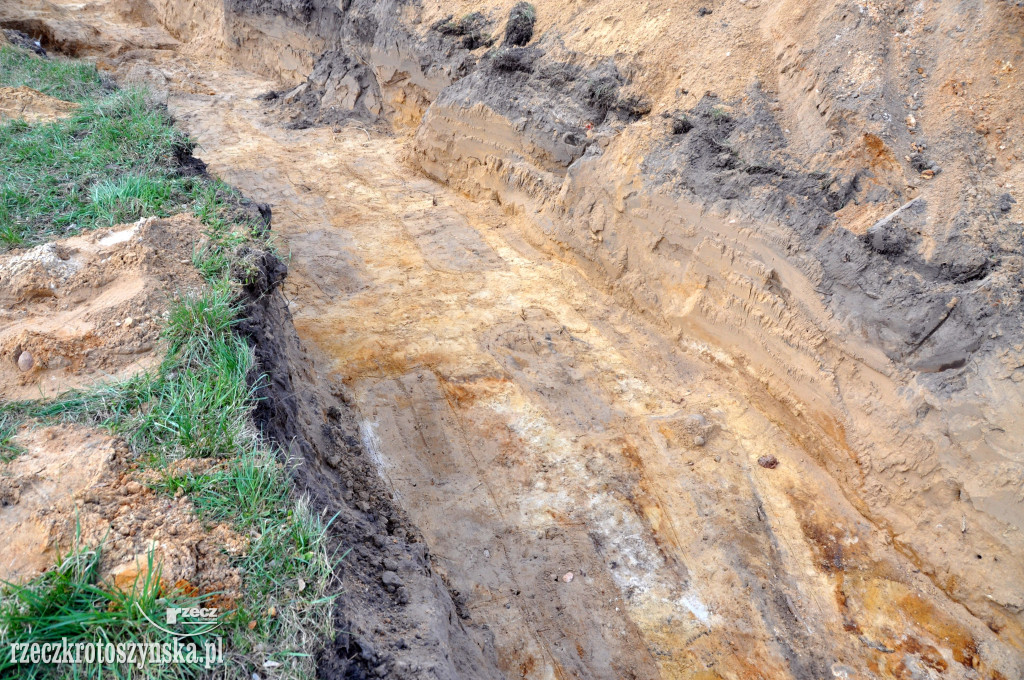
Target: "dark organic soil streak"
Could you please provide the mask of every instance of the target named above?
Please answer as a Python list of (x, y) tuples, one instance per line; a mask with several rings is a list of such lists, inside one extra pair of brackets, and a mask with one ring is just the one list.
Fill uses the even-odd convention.
[(339, 596), (334, 612), (336, 635), (324, 648), (318, 663), (320, 678), (500, 678), (491, 650), (480, 650), (468, 635), (447, 588), (432, 569), (426, 546), (403, 512), (396, 507), (359, 441), (355, 420), (339, 386), (321, 378), (295, 332), (288, 307), (279, 289), (288, 269), (274, 254), (263, 253), (258, 261), (258, 276), (244, 288), (242, 318), (236, 330), (251, 343), (257, 358), (255, 423), (288, 455), (297, 494), (307, 494), (313, 510), (331, 522), (328, 549), (340, 560), (330, 594)]

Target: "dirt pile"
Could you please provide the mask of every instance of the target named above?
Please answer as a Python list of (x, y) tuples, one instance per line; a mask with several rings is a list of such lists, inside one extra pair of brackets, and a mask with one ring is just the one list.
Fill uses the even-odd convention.
[(161, 358), (159, 333), (170, 300), (202, 286), (202, 279), (191, 263), (192, 252), (201, 239), (201, 225), (192, 217), (183, 215), (168, 219), (145, 219), (133, 225), (122, 225), (0, 256), (0, 399), (13, 400), (51, 396), (68, 389), (126, 376), (157, 364)]
[(76, 104), (48, 96), (30, 88), (26, 87), (13, 88), (9, 87), (0, 87), (0, 123), (16, 120), (22, 120), (28, 122), (49, 122), (69, 115), (79, 108)]
[[(0, 469), (0, 538), (8, 549), (0, 566), (0, 579), (17, 582), (28, 580), (51, 566), (57, 553), (65, 553), (75, 545), (102, 546), (102, 580), (127, 591), (149, 570), (150, 558), (166, 588), (175, 587), (189, 593), (216, 593), (217, 605), (230, 609), (238, 595), (242, 576), (229, 563), (229, 555), (243, 554), (247, 542), (225, 525), (203, 526), (189, 501), (153, 491), (154, 475), (137, 470), (126, 442), (97, 429), (79, 425), (64, 425), (24, 429), (13, 441), (25, 451)], [(178, 468), (191, 467), (196, 472), (208, 471), (213, 464), (207, 461), (182, 461)]]

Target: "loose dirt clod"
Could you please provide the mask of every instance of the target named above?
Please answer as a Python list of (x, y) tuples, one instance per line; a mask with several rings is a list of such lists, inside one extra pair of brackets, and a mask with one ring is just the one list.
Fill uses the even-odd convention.
[(506, 44), (514, 46), (524, 46), (532, 39), (536, 17), (536, 9), (530, 2), (520, 1), (514, 5), (510, 11), (506, 27), (506, 35), (505, 40)]
[(757, 461), (760, 466), (767, 469), (774, 469), (778, 467), (779, 463), (778, 459), (773, 455), (765, 455), (758, 457)]
[[(240, 574), (228, 564), (227, 555), (243, 553), (248, 543), (224, 524), (205, 529), (188, 500), (174, 500), (154, 492), (139, 480), (152, 481), (130, 465), (131, 453), (123, 441), (95, 428), (77, 425), (59, 425), (29, 429), (18, 435), (16, 441), (25, 451), (11, 462), (0, 464), (0, 542), (6, 549), (0, 563), (0, 579), (18, 582), (28, 580), (53, 564), (54, 554), (78, 545), (103, 546), (102, 579), (123, 590), (130, 590), (148, 568), (150, 551), (166, 585), (202, 593), (215, 592), (221, 605), (228, 605), (239, 596)], [(210, 468), (209, 461), (191, 461)]]

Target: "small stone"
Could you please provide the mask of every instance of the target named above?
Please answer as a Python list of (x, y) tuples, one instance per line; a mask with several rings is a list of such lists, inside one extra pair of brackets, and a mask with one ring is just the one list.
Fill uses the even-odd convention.
[(33, 368), (34, 364), (34, 359), (31, 353), (27, 351), (23, 351), (18, 358), (17, 365), (22, 372), (27, 372)]
[(778, 459), (773, 455), (764, 455), (759, 457), (757, 461), (760, 466), (767, 469), (775, 469), (779, 464)]
[(927, 169), (921, 172), (921, 177), (925, 179), (932, 179), (935, 175), (935, 171), (932, 169)]
[(916, 127), (916, 122), (917, 124), (916, 118), (911, 114), (906, 115), (906, 123), (907, 127), (912, 129)]
[(129, 317), (124, 320), (123, 324), (125, 327), (129, 327), (134, 323), (134, 319), (131, 317)]
[(381, 575), (381, 581), (386, 586), (398, 588), (403, 585), (401, 578), (394, 571), (386, 570)]
[(694, 439), (694, 445), (698, 447), (702, 447), (705, 446), (706, 442), (705, 438), (701, 436), (696, 436)]
[(569, 571), (571, 572), (566, 572), (562, 577), (563, 582), (569, 583), (573, 580), (574, 576), (573, 572)]
[(695, 414), (690, 414), (686, 417), (686, 421), (689, 426), (695, 428), (704, 428), (708, 426), (708, 422), (705, 416), (696, 412)]

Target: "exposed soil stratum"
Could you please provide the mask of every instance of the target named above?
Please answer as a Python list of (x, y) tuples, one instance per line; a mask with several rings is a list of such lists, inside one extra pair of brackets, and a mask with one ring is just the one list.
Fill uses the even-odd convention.
[(146, 82), (195, 140), (210, 171), (273, 209), (273, 227), (290, 256), (288, 278), (253, 297), (264, 366), (271, 369), (271, 397), (263, 421), (301, 462), (295, 477), (323, 508), (339, 511), (354, 558), (342, 565), (337, 636), (320, 661), (324, 677), (457, 678), (1024, 678), (1024, 323), (1020, 154), (1024, 15), (1016, 3), (999, 0), (839, 3), (800, 0), (535, 2), (536, 25), (524, 47), (502, 44), (512, 1), (218, 0), (13, 0), (0, 7), (0, 24), (40, 39), (44, 47), (94, 59), (123, 83)]

